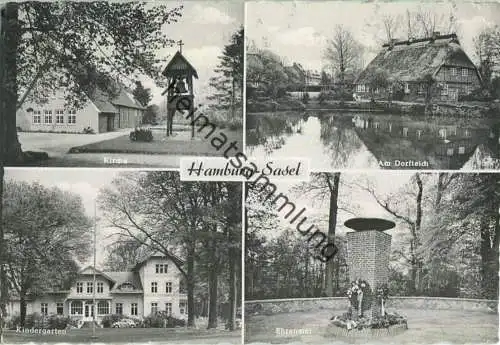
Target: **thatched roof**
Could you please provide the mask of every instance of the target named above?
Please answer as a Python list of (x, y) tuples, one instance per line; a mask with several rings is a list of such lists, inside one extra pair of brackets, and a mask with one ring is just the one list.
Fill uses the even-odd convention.
[(356, 84), (365, 84), (369, 82), (370, 76), (380, 71), (387, 73), (389, 79), (396, 81), (415, 81), (423, 79), (427, 75), (435, 76), (441, 67), (445, 65), (460, 67), (476, 68), (462, 48), (455, 34), (450, 35), (444, 35), (414, 40), (395, 42), (388, 44), (384, 44), (382, 49), (379, 53), (368, 65), (356, 80)]

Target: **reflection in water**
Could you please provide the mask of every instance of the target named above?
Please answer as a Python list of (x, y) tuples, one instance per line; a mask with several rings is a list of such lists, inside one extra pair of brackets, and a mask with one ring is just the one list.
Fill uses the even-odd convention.
[(323, 113), (308, 115), (304, 113), (288, 112), (276, 114), (247, 114), (247, 151), (250, 156), (279, 157), (306, 157), (311, 159), (311, 168), (315, 170), (330, 170), (340, 168), (374, 168), (378, 167), (391, 168), (457, 169), (463, 166), (479, 148), (488, 155), (490, 159), (499, 159), (499, 123), (486, 119), (458, 119), (413, 117), (397, 115), (350, 113)]

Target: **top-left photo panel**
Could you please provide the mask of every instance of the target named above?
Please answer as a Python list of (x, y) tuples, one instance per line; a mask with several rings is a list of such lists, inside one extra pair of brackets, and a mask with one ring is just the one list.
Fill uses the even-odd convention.
[(243, 149), (243, 119), (244, 1), (78, 2), (69, 1), (4, 3), (0, 0), (1, 16), (0, 55), (0, 81), (3, 89), (0, 93), (1, 135), (5, 141), (4, 153), (7, 166), (57, 167), (178, 168), (181, 156), (221, 156), (225, 154), (209, 142), (214, 131), (219, 139), (237, 148), (233, 152)]

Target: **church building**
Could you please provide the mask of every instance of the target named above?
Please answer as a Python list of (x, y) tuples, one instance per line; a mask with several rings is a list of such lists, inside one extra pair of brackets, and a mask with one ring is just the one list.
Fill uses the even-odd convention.
[(33, 102), (25, 102), (22, 107), (16, 114), (16, 119), (18, 130), (23, 131), (71, 133), (81, 133), (90, 128), (95, 133), (103, 133), (125, 128), (133, 128), (141, 124), (143, 115), (145, 109), (134, 97), (129, 91), (122, 87), (119, 90), (117, 95), (113, 97), (99, 90), (88, 96), (88, 100), (84, 106), (80, 109), (74, 109), (66, 106), (63, 91), (59, 92), (54, 96), (48, 99), (46, 103), (40, 104)]

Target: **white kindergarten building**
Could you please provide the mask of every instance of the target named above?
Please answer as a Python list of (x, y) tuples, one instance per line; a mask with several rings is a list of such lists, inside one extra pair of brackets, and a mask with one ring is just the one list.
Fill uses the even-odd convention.
[[(90, 266), (81, 269), (71, 287), (68, 291), (53, 291), (40, 297), (28, 298), (26, 314), (37, 313), (45, 315), (56, 314), (70, 317), (79, 321), (92, 321), (94, 309), (96, 313), (96, 319), (99, 323), (105, 315), (118, 314), (131, 317), (142, 318), (158, 311), (164, 311), (178, 318), (184, 318), (187, 314), (187, 295), (181, 292), (180, 283), (182, 276), (179, 270), (171, 260), (159, 255), (153, 255), (136, 265), (131, 271), (121, 272), (111, 272), (95, 270), (96, 279), (94, 287), (94, 268)], [(20, 314), (20, 303), (19, 298), (12, 298), (8, 306), (8, 315)], [(92, 308), (95, 288), (96, 309)]]

